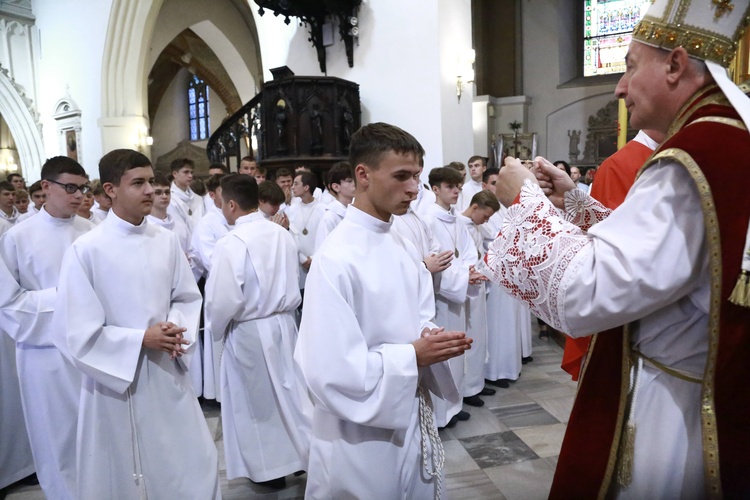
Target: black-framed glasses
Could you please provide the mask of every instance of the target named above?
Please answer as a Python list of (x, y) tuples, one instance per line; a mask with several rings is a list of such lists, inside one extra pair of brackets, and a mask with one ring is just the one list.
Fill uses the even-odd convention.
[(91, 186), (85, 184), (80, 186), (75, 184), (69, 183), (61, 183), (55, 180), (47, 179), (48, 181), (63, 187), (67, 194), (72, 194), (76, 193), (79, 189), (83, 195), (84, 195), (91, 191)]

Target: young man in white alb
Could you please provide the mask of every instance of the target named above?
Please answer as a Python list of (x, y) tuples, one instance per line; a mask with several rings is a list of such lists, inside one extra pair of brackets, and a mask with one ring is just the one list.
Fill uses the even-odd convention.
[[(451, 206), (455, 204), (458, 198), (461, 182), (461, 173), (450, 167), (444, 167), (431, 170), (429, 174), (429, 182), (437, 202), (426, 211), (425, 219), (437, 241), (441, 252), (448, 250), (453, 251), (454, 257), (449, 267), (435, 276), (436, 311), (435, 323), (449, 330), (458, 331), (465, 331), (466, 327), (465, 302), (469, 293), (479, 293), (468, 286), (477, 283), (482, 277), (473, 270), (477, 260), (476, 250), (466, 229), (456, 222), (457, 216)], [(461, 402), (449, 404), (440, 398), (435, 398), (436, 420), (439, 427), (452, 426), (459, 420), (465, 420), (470, 417), (469, 413), (462, 410)], [(456, 357), (449, 362), (451, 370), (460, 390), (462, 390), (465, 370), (463, 357)]]
[(312, 193), (316, 190), (317, 178), (312, 172), (303, 170), (295, 176), (292, 186), (292, 192), (295, 198), (301, 201), (293, 204), (287, 211), (290, 223), (290, 231), (297, 245), (299, 265), (299, 289), (304, 291), (306, 278), (309, 271), (315, 249), (315, 241), (318, 227), (325, 213), (325, 209), (322, 203), (315, 199)]
[(201, 297), (186, 258), (175, 234), (147, 221), (153, 202), (153, 171), (149, 159), (136, 151), (122, 149), (109, 152), (99, 162), (101, 184), (113, 202), (111, 212), (105, 221), (75, 242), (66, 253), (59, 282), (55, 316), (65, 334), (61, 340), (76, 366), (83, 374), (77, 437), (77, 463), (78, 499), (121, 498), (174, 498), (202, 500), (220, 498), (217, 451), (187, 373), (198, 332)]
[[(3, 279), (0, 288), (0, 306), (2, 310), (2, 328), (16, 341), (16, 360), (26, 426), (40, 484), (47, 498), (72, 499), (79, 498), (76, 483), (76, 435), (81, 387), (81, 375), (56, 346), (56, 338), (64, 327), (53, 316), (64, 254), (74, 241), (95, 227), (92, 223), (75, 215), (85, 193), (90, 189), (85, 170), (75, 161), (66, 157), (54, 157), (43, 165), (41, 175), (46, 201), (39, 213), (8, 231), (0, 240), (0, 267), (10, 279)], [(4, 444), (6, 438), (12, 443), (11, 436), (2, 436)], [(3, 401), (3, 415), (6, 409)]]
[(168, 211), (173, 217), (181, 219), (185, 223), (191, 235), (194, 227), (203, 215), (205, 209), (202, 197), (197, 195), (190, 189), (190, 185), (193, 179), (194, 163), (190, 160), (186, 158), (173, 160), (170, 166), (173, 181), (171, 187), (171, 199)]
[(353, 202), (355, 191), (355, 184), (352, 175), (351, 168), (347, 162), (340, 162), (331, 167), (327, 174), (328, 191), (335, 197), (335, 201), (330, 202), (326, 207), (326, 211), (319, 225), (315, 239), (315, 249), (319, 248), (322, 243), (328, 235), (343, 219), (348, 205)]
[[(469, 286), (475, 291), (468, 294), (465, 307), (466, 313), (466, 332), (474, 341), (471, 351), (466, 354), (465, 373), (463, 389), (464, 403), (471, 406), (480, 407), (484, 405), (484, 401), (479, 396), (495, 395), (495, 389), (485, 388), (484, 365), (487, 354), (487, 313), (486, 290), (486, 280), (480, 280), (475, 284)], [(484, 190), (474, 195), (468, 208), (457, 217), (457, 222), (465, 227), (474, 245), (478, 260), (482, 259), (484, 255), (484, 238), (481, 226), (486, 223), (493, 214), (499, 210), (499, 203), (494, 193)]]
[(255, 482), (278, 488), (285, 486), (285, 476), (307, 469), (307, 461), (312, 408), (299, 371), (294, 367), (293, 356), (297, 333), (295, 312), (301, 301), (298, 285), (296, 245), (288, 231), (266, 219), (258, 210), (258, 185), (251, 176), (236, 175), (222, 177), (222, 211), (227, 221), (235, 225), (234, 229), (217, 243), (213, 253), (211, 271), (206, 284), (206, 323), (215, 340), (226, 338), (221, 363), (221, 392), (223, 433), (227, 478), (247, 477)]
[[(210, 200), (211, 204), (208, 208), (206, 213), (193, 230), (190, 253), (192, 260), (194, 273), (198, 278), (199, 287), (204, 286), (211, 270), (211, 260), (216, 243), (233, 228), (226, 220), (221, 210), (222, 204), (220, 180), (227, 174), (213, 174), (206, 182), (207, 192), (206, 198)], [(215, 342), (204, 320), (203, 339), (203, 397), (207, 399), (214, 399), (221, 402), (220, 391), (220, 360), (223, 347), (223, 340)]]
[(467, 179), (462, 186), (457, 209), (461, 212), (465, 211), (471, 204), (471, 200), (476, 193), (482, 191), (482, 176), (487, 167), (485, 158), (476, 154), (470, 158), (468, 162), (468, 172)]
[(424, 149), (411, 135), (391, 125), (376, 123), (361, 128), (352, 137), (349, 154), (357, 184), (356, 201), (348, 207), (345, 218), (317, 251), (307, 283), (307, 293), (295, 358), (303, 372), (315, 404), (306, 493), (308, 499), (354, 498), (361, 499), (431, 499), (440, 494), (442, 444), (435, 428), (427, 392), (431, 391), (451, 400), (460, 401), (457, 389), (445, 361), (471, 347), (463, 332), (447, 332), (430, 322), (434, 313), (432, 280), (413, 244), (390, 232), (392, 216), (404, 214), (417, 193), (419, 161)]
[(16, 223), (21, 215), (15, 205), (15, 187), (9, 181), (0, 181), (0, 218), (1, 218), (12, 224)]

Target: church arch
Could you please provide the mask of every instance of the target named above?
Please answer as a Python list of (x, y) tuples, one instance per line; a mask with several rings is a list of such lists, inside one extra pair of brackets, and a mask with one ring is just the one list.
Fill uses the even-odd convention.
[(40, 126), (29, 105), (29, 101), (19, 92), (6, 71), (0, 71), (0, 113), (8, 125), (17, 149), (23, 175), (28, 180), (37, 180), (40, 176), (41, 168), (45, 158)]

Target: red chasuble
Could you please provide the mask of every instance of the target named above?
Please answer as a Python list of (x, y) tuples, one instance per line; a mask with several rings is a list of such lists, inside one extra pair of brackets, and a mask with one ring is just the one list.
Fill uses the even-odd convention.
[[(638, 172), (654, 151), (636, 140), (631, 140), (620, 150), (605, 160), (597, 170), (595, 180), (592, 185), (590, 195), (608, 208), (613, 210), (621, 204), (635, 181)], [(574, 381), (578, 380), (583, 358), (588, 350), (591, 337), (576, 338), (566, 337), (566, 341), (561, 368), (571, 375)]]
[[(703, 443), (704, 465), (708, 497), (750, 498), (750, 362), (750, 308), (734, 305), (727, 300), (740, 272), (744, 242), (750, 217), (750, 194), (747, 189), (750, 176), (750, 135), (717, 86), (712, 85), (699, 91), (683, 108), (670, 128), (667, 138), (646, 168), (661, 158), (682, 164), (691, 175), (701, 196), (711, 272), (711, 297), (709, 317), (709, 350), (703, 379), (701, 408), (702, 436), (695, 436)], [(630, 344), (627, 331), (620, 330), (599, 333), (594, 337), (590, 355), (583, 369), (583, 374), (564, 440), (550, 495), (552, 499), (605, 498), (617, 473), (618, 449), (627, 399)]]

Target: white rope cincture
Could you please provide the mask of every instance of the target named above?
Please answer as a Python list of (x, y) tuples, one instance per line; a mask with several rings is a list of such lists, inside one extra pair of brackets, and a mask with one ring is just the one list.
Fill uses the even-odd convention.
[(138, 436), (134, 412), (131, 387), (128, 387), (127, 394), (129, 412), (129, 416), (131, 428), (131, 443), (133, 454), (133, 463), (134, 469), (133, 478), (135, 482), (139, 487), (140, 495), (141, 499), (147, 499), (147, 495), (142, 468), (140, 452), (140, 447), (138, 441)]
[[(425, 472), (429, 477), (436, 477), (436, 499), (440, 500), (442, 491), (442, 474), (445, 457), (444, 449), (435, 424), (433, 411), (426, 401), (423, 388), (419, 385), (418, 389), (419, 407), (419, 422), (421, 437), (420, 444), (422, 456), (422, 461)], [(432, 453), (431, 460), (427, 456), (427, 440), (429, 440)]]

